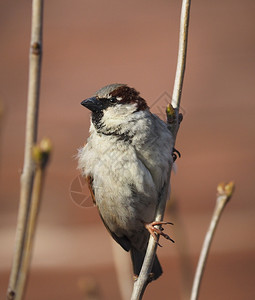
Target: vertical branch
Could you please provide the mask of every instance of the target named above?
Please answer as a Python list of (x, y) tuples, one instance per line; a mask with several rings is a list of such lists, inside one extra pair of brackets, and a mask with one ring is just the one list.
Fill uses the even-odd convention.
[(203, 274), (211, 243), (217, 226), (225, 206), (231, 198), (234, 191), (234, 184), (235, 183), (231, 182), (225, 185), (224, 183), (218, 185), (217, 190), (217, 197), (215, 209), (212, 218), (211, 222), (205, 237), (200, 256), (193, 284), (191, 295), (191, 300), (197, 300), (198, 298), (199, 290)]
[[(148, 278), (152, 268), (156, 252), (157, 246), (157, 244), (152, 236), (150, 236), (149, 242), (147, 248), (146, 254), (144, 260), (139, 276), (135, 282), (134, 285), (133, 292), (131, 298), (131, 300), (138, 300), (142, 299), (142, 297), (147, 286), (148, 282)], [(157, 209), (155, 221), (161, 221), (163, 218), (168, 190), (168, 184), (165, 184), (165, 185), (162, 190), (161, 196), (159, 201), (160, 201)], [(170, 171), (169, 170), (168, 177), (170, 180)]]
[(13, 299), (15, 295), (15, 291), (23, 252), (23, 247), (26, 231), (26, 226), (29, 212), (34, 172), (34, 163), (32, 157), (32, 148), (37, 138), (37, 125), (39, 101), (40, 77), (41, 66), (42, 32), (42, 22), (43, 0), (33, 0), (32, 9), (32, 17), (31, 40), (29, 60), (29, 74), (28, 93), (27, 108), (26, 125), (25, 148), (23, 171), (21, 177), (20, 201), (16, 234), (15, 248), (14, 252), (13, 263), (10, 277), (7, 299)]
[(176, 73), (174, 85), (172, 97), (172, 103), (173, 108), (177, 108), (179, 110), (182, 92), (183, 83), (184, 79), (184, 75), (186, 63), (187, 50), (188, 34), (189, 20), (190, 10), (191, 0), (183, 0), (182, 5), (181, 14), (180, 25), (179, 42), (179, 46)]
[(33, 158), (36, 165), (32, 191), (31, 204), (26, 230), (25, 240), (23, 246), (23, 253), (20, 267), (18, 280), (16, 286), (16, 291), (15, 300), (19, 300), (23, 299), (27, 281), (29, 268), (32, 254), (33, 241), (40, 207), (41, 197), (45, 175), (46, 168), (51, 152), (51, 143), (49, 139), (44, 138), (38, 146), (33, 146)]
[[(180, 120), (179, 115), (179, 110), (185, 69), (186, 61), (187, 44), (188, 34), (189, 19), (190, 7), (191, 0), (183, 0), (182, 3), (181, 19), (180, 24), (179, 47), (176, 74), (171, 105), (167, 106), (167, 117), (169, 125), (169, 128), (173, 134), (174, 142), (175, 142)], [(130, 300), (136, 300), (141, 299), (148, 283), (148, 277), (152, 267), (157, 247), (158, 246), (151, 235), (149, 241), (143, 265), (138, 278), (134, 284), (133, 292)], [(170, 168), (167, 178), (167, 184), (163, 188), (160, 197), (155, 217), (155, 221), (161, 221), (163, 218), (167, 199), (168, 189), (168, 183), (170, 180), (171, 169)]]

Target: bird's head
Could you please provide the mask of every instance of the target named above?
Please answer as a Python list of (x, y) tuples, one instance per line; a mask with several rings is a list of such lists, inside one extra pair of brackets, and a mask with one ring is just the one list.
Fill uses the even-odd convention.
[(129, 87), (125, 84), (111, 84), (102, 88), (96, 92), (94, 96), (84, 100), (80, 103), (87, 108), (92, 112), (92, 121), (94, 125), (97, 130), (101, 130), (103, 127), (107, 130), (115, 129), (125, 123), (130, 119), (133, 119), (135, 113), (143, 111), (147, 111), (149, 108), (145, 100), (140, 96), (139, 92), (134, 89)]

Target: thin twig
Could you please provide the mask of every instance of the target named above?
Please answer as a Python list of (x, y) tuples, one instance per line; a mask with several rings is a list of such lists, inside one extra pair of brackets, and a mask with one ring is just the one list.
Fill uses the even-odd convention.
[(30, 53), (29, 74), (28, 95), (27, 108), (26, 131), (25, 144), (24, 165), (21, 180), (20, 201), (17, 225), (15, 247), (13, 261), (9, 283), (7, 299), (14, 299), (15, 295), (15, 291), (23, 253), (23, 248), (26, 232), (26, 226), (29, 212), (34, 172), (34, 163), (32, 157), (32, 148), (36, 141), (37, 137), (37, 126), (39, 101), (39, 97), (41, 66), (42, 32), (42, 20), (43, 0), (33, 0), (32, 9), (32, 21), (31, 40)]
[(31, 206), (28, 219), (25, 239), (23, 247), (23, 254), (19, 274), (18, 280), (16, 286), (16, 293), (15, 300), (22, 300), (25, 291), (28, 274), (32, 253), (33, 242), (38, 216), (40, 205), (43, 186), (45, 175), (46, 168), (52, 148), (50, 140), (45, 138), (41, 142), (39, 145), (33, 148), (33, 155), (36, 166), (35, 174), (33, 184), (32, 196), (31, 201)]
[[(157, 246), (157, 244), (152, 236), (150, 236), (149, 242), (147, 248), (146, 254), (144, 260), (138, 279), (135, 281), (133, 291), (131, 298), (131, 300), (143, 299), (142, 298), (142, 297), (148, 283), (148, 277), (152, 268), (156, 252)], [(163, 218), (163, 216), (165, 208), (166, 200), (168, 192), (168, 184), (164, 184), (166, 185), (163, 187), (161, 195), (159, 204), (157, 210), (157, 214), (155, 220), (156, 221), (161, 221)], [(168, 177), (170, 180), (170, 172), (169, 170)]]
[(189, 20), (190, 10), (191, 0), (183, 0), (182, 3), (181, 15), (180, 22), (179, 45), (176, 74), (174, 85), (172, 97), (172, 103), (173, 108), (175, 108), (179, 110), (180, 106), (182, 92), (184, 77), (186, 63), (187, 49), (188, 36)]
[(234, 184), (235, 183), (231, 182), (227, 184), (222, 183), (218, 185), (217, 190), (217, 197), (215, 209), (212, 217), (211, 222), (205, 237), (200, 256), (193, 284), (191, 295), (191, 300), (197, 300), (198, 298), (199, 290), (204, 270), (208, 255), (211, 243), (218, 223), (223, 212), (224, 208), (230, 199), (234, 191)]
[[(181, 17), (180, 26), (179, 47), (177, 65), (176, 76), (174, 86), (172, 99), (172, 103), (167, 108), (167, 118), (169, 122), (169, 128), (173, 134), (174, 142), (175, 142), (179, 126), (180, 119), (179, 118), (179, 110), (183, 83), (185, 70), (187, 46), (188, 30), (189, 20), (190, 6), (191, 0), (183, 0), (182, 5)], [(143, 265), (138, 278), (134, 284), (133, 292), (131, 298), (131, 300), (141, 299), (148, 283), (148, 277), (152, 267), (157, 247), (157, 243), (155, 241), (151, 235), (149, 241)], [(168, 192), (168, 183), (163, 187), (161, 194), (155, 217), (155, 221), (162, 221), (163, 219), (166, 204)], [(170, 181), (171, 168), (167, 176), (168, 182)]]

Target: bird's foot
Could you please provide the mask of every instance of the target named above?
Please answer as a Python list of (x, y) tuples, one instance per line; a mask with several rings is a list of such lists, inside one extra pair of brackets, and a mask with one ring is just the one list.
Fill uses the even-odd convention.
[[(168, 224), (172, 225), (174, 224), (170, 222), (158, 221), (154, 221), (154, 222), (147, 224), (145, 224), (146, 229), (148, 230), (150, 234), (151, 234), (158, 245), (158, 246), (162, 247), (159, 243), (157, 239), (156, 233), (158, 235), (160, 235), (164, 237), (164, 238), (173, 242), (174, 244), (174, 240), (170, 238), (167, 234), (163, 233), (164, 228), (162, 228), (162, 225), (166, 225)], [(159, 228), (155, 228), (154, 226), (159, 226)]]

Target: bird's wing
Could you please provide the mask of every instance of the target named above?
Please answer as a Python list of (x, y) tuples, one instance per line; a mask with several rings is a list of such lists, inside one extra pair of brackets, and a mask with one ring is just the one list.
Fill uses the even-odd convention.
[(90, 193), (94, 204), (96, 205), (95, 196), (93, 186), (93, 180), (92, 176), (88, 176), (84, 179), (86, 179)]
[[(131, 247), (131, 244), (129, 240), (126, 236), (120, 237), (118, 237), (115, 233), (111, 231), (106, 223), (103, 218), (99, 210), (99, 214), (106, 228), (111, 235), (114, 240), (121, 245), (124, 250), (129, 251)], [(86, 179), (91, 196), (95, 205), (96, 205), (96, 200), (94, 191), (93, 186), (93, 177), (91, 176), (87, 176)]]

